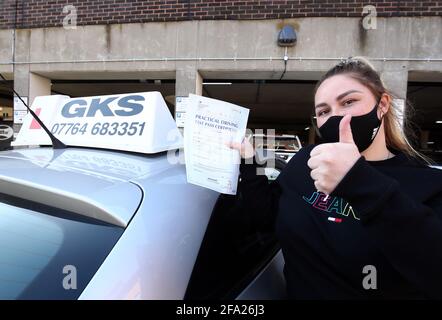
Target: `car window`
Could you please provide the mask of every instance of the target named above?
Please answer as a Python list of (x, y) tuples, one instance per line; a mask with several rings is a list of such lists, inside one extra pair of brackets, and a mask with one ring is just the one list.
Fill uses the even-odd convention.
[(33, 202), (6, 195), (0, 193), (0, 299), (75, 299), (79, 296), (123, 232), (122, 228), (102, 223), (92, 219), (81, 217), (72, 213)]
[(185, 299), (233, 299), (248, 285), (279, 250), (279, 246), (272, 228), (258, 229), (253, 222), (253, 212), (247, 212), (243, 207), (237, 196), (221, 194), (215, 204), (209, 224), (186, 292)]

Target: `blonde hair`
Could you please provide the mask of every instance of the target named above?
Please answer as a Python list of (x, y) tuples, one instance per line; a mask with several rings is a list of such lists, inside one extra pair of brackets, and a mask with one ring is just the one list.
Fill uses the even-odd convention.
[[(341, 74), (345, 74), (354, 79), (369, 89), (378, 101), (383, 95), (387, 95), (389, 106), (388, 111), (383, 115), (384, 123), (385, 138), (387, 147), (400, 151), (411, 157), (421, 160), (428, 164), (433, 164), (430, 159), (413, 148), (408, 139), (405, 133), (409, 128), (410, 124), (409, 120), (405, 123), (408, 125), (403, 125), (401, 119), (405, 119), (405, 114), (400, 115), (404, 110), (399, 109), (397, 96), (387, 89), (375, 68), (365, 57), (352, 57), (342, 61), (329, 70), (318, 82), (314, 90), (315, 94), (322, 82), (333, 76)], [(404, 106), (411, 108), (411, 106), (408, 102), (404, 102)]]

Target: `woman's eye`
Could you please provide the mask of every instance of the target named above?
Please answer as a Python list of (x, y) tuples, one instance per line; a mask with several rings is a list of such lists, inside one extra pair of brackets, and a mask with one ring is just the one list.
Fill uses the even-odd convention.
[(351, 104), (357, 100), (351, 99), (348, 100), (347, 100), (342, 104), (346, 106), (347, 106)]
[(324, 111), (320, 111), (317, 116), (321, 116), (326, 114), (327, 113), (329, 112), (326, 110), (322, 110)]

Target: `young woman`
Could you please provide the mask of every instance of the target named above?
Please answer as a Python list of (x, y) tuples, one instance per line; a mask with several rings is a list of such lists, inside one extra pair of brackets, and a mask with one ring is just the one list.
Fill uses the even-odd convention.
[(320, 144), (306, 146), (293, 157), (274, 183), (269, 184), (265, 176), (258, 175), (253, 146), (246, 139), (240, 144), (232, 143), (231, 147), (239, 150), (242, 156), (240, 189), (244, 203), (256, 213), (256, 220), (263, 224), (274, 224), (285, 259), (284, 270), (289, 298), (302, 299), (323, 299), (442, 298), (442, 171), (430, 168), (410, 145), (403, 133), (392, 103), (392, 97), (383, 84), (378, 74), (366, 60), (352, 57), (340, 63), (327, 72), (317, 85), (314, 96), (316, 123), (321, 140)]

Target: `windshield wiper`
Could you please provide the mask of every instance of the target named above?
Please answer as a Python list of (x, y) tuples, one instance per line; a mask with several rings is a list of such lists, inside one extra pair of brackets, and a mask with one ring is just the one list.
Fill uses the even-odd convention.
[[(34, 112), (24, 101), (18, 93), (12, 87), (10, 88), (13, 92), (20, 100), (26, 107), (33, 117), (39, 124), (44, 130), (47, 133), (51, 140), (53, 149), (63, 149), (67, 148), (67, 146), (53, 135), (53, 134), (46, 126), (41, 120)], [(0, 76), (7, 85), (7, 81), (4, 76), (0, 73)]]

